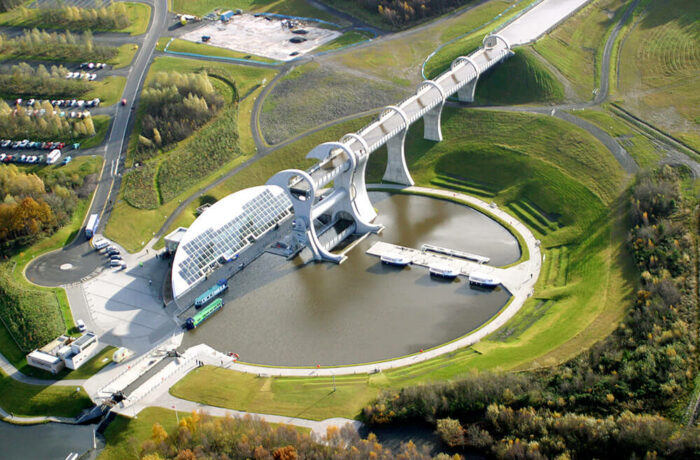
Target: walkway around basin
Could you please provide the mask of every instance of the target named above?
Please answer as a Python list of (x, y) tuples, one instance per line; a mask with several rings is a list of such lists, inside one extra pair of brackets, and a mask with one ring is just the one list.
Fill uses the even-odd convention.
[[(155, 406), (179, 410), (203, 410), (213, 415), (225, 415), (242, 416), (245, 412), (230, 410), (179, 399), (169, 394), (169, 389), (197, 366), (205, 364), (266, 377), (273, 376), (311, 377), (371, 373), (406, 366), (425, 361), (474, 344), (500, 328), (517, 313), (531, 295), (541, 269), (541, 253), (538, 241), (527, 227), (503, 211), (477, 198), (459, 193), (422, 187), (407, 187), (396, 185), (381, 184), (369, 186), (374, 190), (399, 191), (424, 195), (456, 201), (493, 215), (505, 222), (521, 235), (526, 245), (529, 258), (509, 268), (501, 269), (499, 276), (512, 295), (512, 299), (503, 311), (477, 330), (451, 342), (414, 355), (374, 363), (335, 367), (313, 368), (289, 367), (271, 367), (237, 362), (232, 358), (204, 344), (193, 346), (186, 350), (181, 357), (169, 364), (134, 391), (120, 407), (114, 408), (115, 412), (132, 417), (147, 407)], [(323, 435), (328, 426), (341, 426), (352, 422), (357, 429), (359, 422), (346, 419), (331, 419), (319, 422), (302, 419), (261, 414), (249, 414), (273, 423), (283, 423), (311, 428), (314, 433)]]

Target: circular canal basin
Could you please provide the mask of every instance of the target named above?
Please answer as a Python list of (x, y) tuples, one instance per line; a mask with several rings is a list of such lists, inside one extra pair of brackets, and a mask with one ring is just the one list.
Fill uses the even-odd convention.
[(511, 294), (501, 287), (491, 290), (471, 289), (465, 277), (449, 282), (431, 278), (426, 267), (414, 266), (402, 268), (383, 265), (378, 258), (365, 253), (375, 242), (381, 241), (419, 249), (425, 243), (490, 257), (490, 265), (501, 266), (516, 262), (520, 256), (520, 248), (515, 237), (496, 221), (467, 206), (423, 196), (374, 192), (369, 195), (378, 213), (377, 221), (386, 227), (380, 235), (369, 235), (348, 253), (348, 259), (340, 265), (329, 263), (302, 263), (297, 259), (289, 261), (273, 254), (265, 254), (230, 279), (224, 308), (194, 330), (186, 333), (181, 348), (204, 343), (220, 351), (238, 353), (242, 362), (279, 366), (323, 366), (357, 364), (395, 358), (447, 343), (476, 329), (495, 315), (508, 301)]

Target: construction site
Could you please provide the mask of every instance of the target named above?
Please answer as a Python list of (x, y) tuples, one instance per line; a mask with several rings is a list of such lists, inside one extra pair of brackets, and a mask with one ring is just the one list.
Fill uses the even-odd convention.
[(194, 42), (204, 42), (211, 45), (282, 61), (286, 61), (307, 53), (318, 47), (340, 36), (341, 32), (317, 26), (313, 23), (292, 19), (280, 19), (264, 15), (239, 14), (226, 21), (203, 21), (202, 25), (194, 30), (183, 35), (182, 39)]

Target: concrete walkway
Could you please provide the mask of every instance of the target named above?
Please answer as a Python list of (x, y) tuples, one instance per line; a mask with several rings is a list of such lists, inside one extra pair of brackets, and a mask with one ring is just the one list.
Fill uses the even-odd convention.
[(18, 416), (11, 414), (0, 408), (0, 420), (17, 425), (32, 425), (52, 422), (70, 424), (75, 424), (75, 419), (62, 417), (46, 416), (34, 416), (32, 417)]

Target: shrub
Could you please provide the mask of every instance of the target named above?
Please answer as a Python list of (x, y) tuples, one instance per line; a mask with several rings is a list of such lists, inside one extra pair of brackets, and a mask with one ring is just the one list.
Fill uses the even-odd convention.
[(23, 352), (28, 352), (47, 343), (63, 332), (65, 328), (56, 296), (53, 292), (42, 290), (33, 290), (23, 289), (11, 276), (6, 265), (0, 265), (0, 318)]
[(10, 97), (32, 97), (54, 99), (68, 97), (74, 97), (86, 93), (90, 88), (89, 82), (85, 80), (69, 79), (64, 78), (69, 70), (62, 66), (51, 66), (49, 70), (41, 64), (35, 69), (25, 62), (13, 66), (9, 74), (0, 74), (0, 93)]
[(155, 187), (155, 179), (157, 171), (157, 163), (151, 162), (140, 167), (133, 169), (124, 175), (124, 198), (131, 206), (142, 209), (156, 209), (159, 205), (158, 193)]

